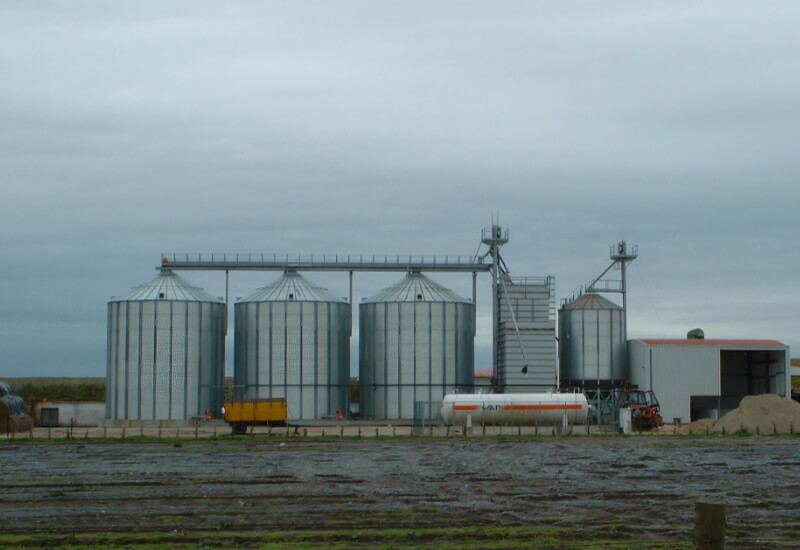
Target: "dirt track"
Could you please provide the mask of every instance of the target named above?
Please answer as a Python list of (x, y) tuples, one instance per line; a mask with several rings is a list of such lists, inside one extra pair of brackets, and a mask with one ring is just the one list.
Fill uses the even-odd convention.
[(366, 440), (257, 439), (167, 440), (160, 442), (72, 442), (58, 444), (5, 442), (0, 448), (0, 514), (3, 534), (45, 532), (75, 533), (216, 530), (385, 529), (391, 527), (491, 524), (558, 524), (598, 530), (612, 525), (639, 538), (691, 542), (694, 500), (707, 499), (728, 503), (729, 547), (770, 547), (800, 539), (800, 437), (699, 438), (653, 437), (557, 437), (513, 439), (409, 438)]

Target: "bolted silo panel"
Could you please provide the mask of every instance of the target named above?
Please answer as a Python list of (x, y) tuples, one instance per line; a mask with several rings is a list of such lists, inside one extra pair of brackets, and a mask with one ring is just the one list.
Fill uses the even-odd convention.
[(235, 358), (235, 383), (238, 395), (248, 398), (286, 398), (289, 419), (319, 419), (336, 415), (339, 410), (349, 411), (349, 361), (350, 307), (346, 300), (335, 297), (324, 289), (313, 285), (295, 272), (287, 272), (276, 282), (239, 301), (236, 305)]
[(140, 307), (142, 338), (141, 343), (142, 357), (138, 367), (138, 377), (139, 399), (135, 418), (147, 420), (153, 419), (155, 415), (155, 391), (154, 393), (156, 355), (158, 351), (157, 341), (158, 337), (156, 320), (157, 304), (153, 302), (141, 302)]
[(616, 304), (598, 295), (587, 293), (561, 309), (559, 315), (560, 377), (562, 386), (580, 388), (588, 390), (599, 389), (607, 389), (621, 386), (628, 377), (624, 328), (624, 311)]
[(221, 408), (224, 376), (225, 305), (171, 272), (165, 270), (153, 281), (109, 302), (108, 314), (107, 418), (137, 420), (183, 420), (204, 415), (206, 410), (216, 412)]
[(404, 280), (374, 297), (364, 301), (360, 306), (360, 370), (359, 374), (361, 415), (366, 418), (413, 418), (415, 402), (424, 402), (426, 410), (436, 410), (444, 395), (453, 391), (470, 392), (473, 386), (475, 311), (473, 304), (418, 273), (410, 273)]
[(126, 419), (140, 419), (141, 380), (140, 375), (144, 353), (142, 336), (141, 331), (142, 327), (141, 302), (119, 302), (110, 305), (127, 312), (126, 319), (127, 324), (120, 324), (119, 329), (119, 336), (125, 339), (125, 345), (126, 351), (125, 356), (121, 357), (117, 366), (121, 373), (120, 379), (122, 386), (113, 385), (116, 391), (110, 392), (118, 397), (124, 406), (118, 416), (111, 418)]

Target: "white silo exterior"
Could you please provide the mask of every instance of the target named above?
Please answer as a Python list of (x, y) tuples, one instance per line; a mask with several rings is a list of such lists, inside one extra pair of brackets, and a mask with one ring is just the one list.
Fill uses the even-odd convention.
[(175, 273), (165, 269), (150, 283), (135, 288), (123, 296), (112, 298), (108, 305), (107, 383), (106, 418), (116, 420), (182, 420), (204, 416), (207, 410), (217, 415), (223, 400), (226, 309), (224, 302), (193, 286)]
[(426, 415), (437, 412), (444, 395), (455, 391), (472, 392), (474, 376), (475, 305), (417, 272), (411, 272), (401, 282), (360, 303), (360, 366), (359, 375), (360, 397), (360, 415), (365, 418), (389, 419), (393, 418), (414, 419), (415, 402), (421, 402)]
[(347, 300), (333, 295), (325, 289), (314, 285), (294, 271), (288, 271), (277, 281), (238, 301), (235, 307), (235, 351), (234, 390), (237, 397), (249, 399), (262, 398), (286, 398), (289, 420), (313, 420), (335, 415), (340, 411), (349, 413), (351, 309)]

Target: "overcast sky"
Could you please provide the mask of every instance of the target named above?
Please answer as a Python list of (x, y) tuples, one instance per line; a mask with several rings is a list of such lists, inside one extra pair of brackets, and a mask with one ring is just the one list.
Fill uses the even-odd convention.
[[(768, 2), (175, 2), (3, 2), (0, 7), (0, 376), (105, 376), (107, 304), (110, 298), (153, 278), (162, 252), (344, 253), (473, 255), (494, 211), (511, 235), (503, 254), (513, 276), (555, 276), (559, 301), (607, 267), (609, 245), (621, 239), (639, 246), (640, 257), (629, 267), (629, 337), (683, 337), (691, 328), (703, 327), (707, 338), (774, 338), (800, 352), (800, 257), (798, 250), (800, 191), (800, 2)], [(479, 276), (476, 368), (491, 368), (489, 277)], [(244, 296), (279, 276), (269, 272), (232, 275), (231, 297)], [(400, 280), (398, 274), (355, 276), (356, 301)], [(213, 294), (224, 296), (224, 275), (186, 272), (184, 276)], [(346, 296), (346, 274), (306, 273), (310, 280)], [(430, 276), (466, 296), (471, 296), (471, 275)]]

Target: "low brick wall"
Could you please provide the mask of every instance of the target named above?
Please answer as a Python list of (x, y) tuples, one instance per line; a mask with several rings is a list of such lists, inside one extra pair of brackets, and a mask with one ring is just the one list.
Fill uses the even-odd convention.
[[(42, 419), (42, 408), (50, 409), (54, 408), (58, 408), (58, 426), (80, 426), (89, 427), (102, 426), (105, 419), (105, 402), (47, 402), (36, 405), (36, 418)], [(45, 419), (49, 416), (45, 414)]]

